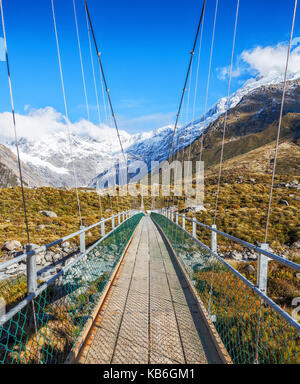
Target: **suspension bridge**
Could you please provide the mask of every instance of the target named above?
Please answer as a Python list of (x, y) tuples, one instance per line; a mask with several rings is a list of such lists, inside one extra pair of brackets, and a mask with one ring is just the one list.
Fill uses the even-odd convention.
[[(0, 263), (0, 270), (4, 270), (26, 261), (27, 295), (8, 309), (0, 318), (0, 362), (4, 364), (24, 363), (52, 364), (56, 363), (79, 364), (119, 363), (150, 364), (166, 363), (175, 364), (243, 364), (300, 363), (300, 325), (292, 316), (267, 295), (268, 273), (268, 261), (275, 262), (295, 273), (300, 271), (300, 265), (271, 252), (267, 244), (267, 238), (276, 163), (275, 159), (270, 196), (265, 242), (260, 247), (221, 231), (214, 225), (210, 226), (170, 209), (170, 203), (161, 209), (145, 212), (119, 209), (118, 214), (102, 220), (88, 227), (83, 226), (76, 174), (76, 166), (73, 161), (74, 182), (80, 222), (80, 230), (36, 249), (27, 248), (26, 252), (10, 260)], [(57, 271), (46, 281), (41, 281), (35, 258), (42, 252), (76, 237), (80, 238), (80, 251), (77, 257)], [(257, 284), (250, 282), (237, 269), (218, 254), (217, 235), (252, 250), (258, 253)], [(0, 0), (14, 126), (20, 173), (25, 220), (29, 245), (30, 238), (15, 119), (2, 4)], [(123, 154), (124, 153), (87, 3), (85, 2), (87, 23), (91, 30), (114, 124)], [(189, 77), (199, 33), (201, 37), (206, 1), (204, 2), (169, 152), (172, 155), (174, 138)], [(61, 81), (67, 122), (69, 122), (55, 15), (54, 1), (51, 0)], [(227, 117), (227, 111), (225, 116), (216, 205), (217, 214)], [(99, 238), (92, 246), (86, 247), (86, 233), (99, 228)], [(239, 5), (238, 0), (236, 14), (228, 91), (229, 96)], [(209, 231), (211, 239), (210, 247), (200, 240), (201, 231)], [(73, 1), (83, 80), (85, 86), (75, 5)], [(276, 148), (277, 155), (285, 92), (284, 87)], [(287, 58), (288, 64), (297, 5), (295, 0), (291, 37)], [(70, 140), (70, 155), (73, 160), (72, 148)], [(284, 84), (287, 79), (286, 69)]]

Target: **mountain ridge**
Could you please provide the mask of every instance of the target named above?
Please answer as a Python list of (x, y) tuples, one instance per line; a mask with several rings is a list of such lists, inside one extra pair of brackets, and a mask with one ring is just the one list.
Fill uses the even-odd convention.
[[(74, 177), (72, 169), (72, 160), (67, 135), (61, 130), (50, 135), (44, 135), (35, 140), (20, 138), (20, 155), (25, 164), (34, 172), (38, 174), (50, 185), (57, 187), (66, 187), (74, 186)], [(121, 154), (115, 131), (111, 127), (101, 130), (101, 141), (88, 136), (71, 133), (71, 141), (73, 149), (75, 166), (79, 185), (84, 186), (97, 187), (110, 171), (115, 161)], [(124, 131), (120, 132), (125, 151), (129, 158), (129, 165), (133, 160), (140, 159), (146, 162), (149, 168), (151, 161), (160, 162), (166, 160), (170, 144), (173, 126), (166, 126), (153, 131), (139, 133), (132, 135)], [(226, 98), (221, 98), (205, 115), (184, 126), (179, 126), (174, 138), (174, 145), (173, 153), (187, 147), (199, 139), (204, 131), (216, 128), (216, 121), (221, 122), (226, 109)], [(267, 89), (278, 86), (282, 80), (281, 76), (271, 74), (267, 77), (259, 77), (248, 80), (244, 85), (230, 96), (229, 105), (229, 115), (242, 101), (245, 96), (255, 95), (261, 97)], [(253, 117), (252, 122), (265, 118), (267, 112), (262, 105)], [(300, 73), (289, 74), (289, 83), (298, 84), (296, 79), (300, 78)], [(271, 115), (273, 120), (278, 108), (281, 88), (279, 87), (274, 110)], [(91, 127), (91, 123), (82, 120), (82, 132), (88, 132)], [(249, 113), (250, 105), (243, 105), (243, 114)], [(6, 145), (14, 152), (13, 142), (6, 141)], [(285, 112), (296, 112), (290, 109), (291, 102)], [(287, 99), (289, 99), (288, 93), (293, 91), (290, 86), (287, 92)], [(271, 103), (266, 98), (264, 102)], [(62, 120), (62, 115), (56, 119)], [(296, 104), (299, 111), (300, 106)], [(239, 115), (239, 119), (244, 117)]]

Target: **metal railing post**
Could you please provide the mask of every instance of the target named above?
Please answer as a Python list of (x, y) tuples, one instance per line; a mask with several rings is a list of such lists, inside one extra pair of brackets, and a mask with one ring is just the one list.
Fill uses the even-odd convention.
[(116, 228), (115, 227), (115, 217), (116, 216), (112, 215), (112, 229)]
[(185, 214), (183, 214), (182, 217), (182, 228), (185, 229)]
[[(268, 257), (264, 255), (260, 254), (258, 255), (257, 274), (257, 285), (260, 291), (267, 295), (267, 290), (268, 270)], [(260, 247), (265, 251), (269, 251), (269, 244), (265, 243), (262, 243)]]
[(119, 226), (121, 222), (121, 215), (122, 214), (118, 213), (118, 222)]
[(104, 237), (105, 235), (105, 225), (104, 218), (100, 219), (102, 220), (101, 225), (101, 237)]
[[(27, 293), (29, 294), (34, 293), (37, 289), (37, 278), (36, 259), (36, 255), (34, 254), (35, 255), (27, 256)], [(33, 249), (32, 245), (28, 244), (27, 246), (26, 244), (26, 252), (29, 252), (33, 250)]]
[(195, 221), (193, 221), (193, 227), (192, 231), (193, 237), (197, 238), (196, 237), (196, 233), (197, 225)]
[(125, 219), (125, 212), (123, 210), (122, 215), (122, 223)]
[[(217, 233), (213, 231), (212, 230), (211, 246), (212, 251), (216, 253), (217, 253)], [(217, 229), (217, 227), (214, 223), (212, 226), (213, 229)]]
[(174, 211), (172, 211), (171, 214), (171, 219), (173, 223), (174, 220)]
[(177, 226), (179, 222), (179, 216), (177, 212), (176, 214), (176, 222)]
[[(85, 253), (86, 249), (85, 236), (85, 232), (82, 232), (80, 235), (80, 253)], [(85, 228), (85, 226), (80, 226), (80, 230), (84, 230)]]

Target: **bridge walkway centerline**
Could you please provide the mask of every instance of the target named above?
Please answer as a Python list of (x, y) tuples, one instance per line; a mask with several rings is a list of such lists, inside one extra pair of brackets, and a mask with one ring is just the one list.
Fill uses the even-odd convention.
[(173, 256), (150, 217), (144, 217), (139, 224), (124, 258), (117, 276), (110, 289), (109, 294), (98, 314), (93, 326), (77, 360), (79, 364), (205, 364), (221, 363), (219, 355), (198, 309), (197, 304)]

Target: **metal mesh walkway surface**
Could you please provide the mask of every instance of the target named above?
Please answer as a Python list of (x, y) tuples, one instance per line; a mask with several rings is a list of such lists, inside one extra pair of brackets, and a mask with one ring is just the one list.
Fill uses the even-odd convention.
[(198, 310), (196, 302), (189, 289), (172, 254), (168, 249), (152, 220), (148, 217), (144, 217), (138, 227), (122, 263), (118, 275), (113, 284), (108, 296), (99, 313), (78, 359), (78, 363), (100, 364), (107, 363), (120, 364), (191, 363), (220, 363), (219, 356)]

